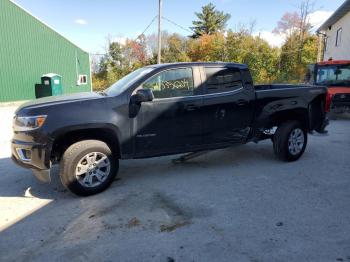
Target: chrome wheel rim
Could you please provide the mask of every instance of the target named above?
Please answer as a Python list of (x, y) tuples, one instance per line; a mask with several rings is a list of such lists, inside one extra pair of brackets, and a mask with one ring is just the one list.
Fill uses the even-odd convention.
[(289, 152), (293, 155), (297, 155), (298, 154), (302, 151), (304, 144), (305, 140), (303, 131), (299, 128), (293, 129), (289, 136), (288, 143), (288, 148)]
[(77, 180), (82, 186), (87, 187), (95, 187), (101, 185), (107, 178), (110, 172), (111, 166), (110, 162), (108, 158), (104, 153), (98, 152), (91, 152), (82, 157), (77, 164), (75, 172), (75, 176)]

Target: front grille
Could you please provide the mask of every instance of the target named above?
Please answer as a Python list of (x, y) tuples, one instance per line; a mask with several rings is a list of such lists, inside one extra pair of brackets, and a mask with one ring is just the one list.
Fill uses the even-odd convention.
[(332, 101), (335, 102), (350, 102), (350, 93), (341, 93), (339, 94), (335, 94), (333, 97)]

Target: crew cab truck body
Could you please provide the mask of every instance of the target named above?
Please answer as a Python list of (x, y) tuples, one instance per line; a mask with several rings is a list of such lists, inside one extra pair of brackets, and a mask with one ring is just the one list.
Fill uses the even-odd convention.
[(307, 79), (310, 84), (318, 85), (327, 86), (328, 90), (326, 101), (326, 105), (327, 111), (331, 111), (334, 113), (339, 113), (350, 112), (350, 60), (332, 60), (328, 61), (325, 61), (310, 65)]
[(12, 146), (13, 160), (20, 165), (32, 169), (37, 178), (43, 181), (49, 181), (51, 164), (60, 163), (60, 175), (62, 183), (69, 189), (79, 195), (89, 195), (100, 192), (110, 185), (118, 171), (118, 159), (143, 158), (223, 148), (238, 144), (267, 139), (272, 139), (275, 154), (282, 160), (291, 161), (297, 160), (304, 152), (307, 142), (307, 132), (321, 129), (326, 120), (324, 106), (326, 98), (326, 88), (306, 85), (262, 85), (254, 87), (250, 72), (246, 65), (231, 63), (174, 63), (148, 66), (137, 70), (118, 81), (103, 93), (82, 93), (65, 96), (42, 98), (23, 105), (15, 113)]

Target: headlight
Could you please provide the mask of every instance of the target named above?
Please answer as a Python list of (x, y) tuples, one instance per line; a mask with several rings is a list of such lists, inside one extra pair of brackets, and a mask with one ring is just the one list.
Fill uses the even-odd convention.
[(40, 116), (35, 116), (21, 117), (15, 116), (13, 122), (13, 130), (16, 131), (28, 131), (39, 128), (43, 125), (45, 121), (47, 116), (45, 115), (38, 115)]

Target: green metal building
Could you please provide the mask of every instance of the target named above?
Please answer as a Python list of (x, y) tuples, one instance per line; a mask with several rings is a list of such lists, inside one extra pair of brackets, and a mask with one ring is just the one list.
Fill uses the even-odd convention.
[(16, 4), (9, 0), (0, 0), (0, 102), (4, 102), (35, 99), (35, 84), (40, 83), (42, 75), (51, 74), (56, 74), (62, 76), (63, 93), (70, 93), (86, 91), (91, 91), (92, 87), (90, 69), (90, 59), (89, 54), (74, 44)]

